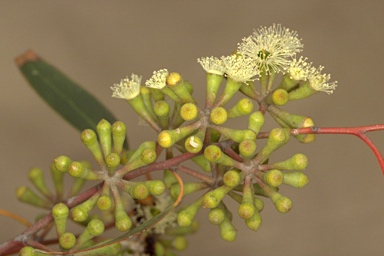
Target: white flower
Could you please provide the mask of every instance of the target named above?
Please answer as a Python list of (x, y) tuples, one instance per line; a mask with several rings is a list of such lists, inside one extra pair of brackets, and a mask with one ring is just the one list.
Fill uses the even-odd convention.
[(165, 87), (166, 85), (166, 79), (169, 73), (167, 69), (161, 69), (157, 71), (154, 71), (152, 77), (145, 82), (145, 85), (148, 87), (157, 89), (161, 89)]
[(220, 58), (223, 62), (225, 69), (225, 75), (235, 81), (240, 82), (246, 83), (247, 81), (254, 80), (256, 75), (259, 75), (259, 71), (257, 67), (255, 62), (250, 58), (239, 55), (232, 55), (228, 56), (224, 56)]
[(131, 99), (135, 98), (140, 92), (140, 86), (142, 77), (135, 74), (132, 74), (130, 79), (127, 77), (121, 80), (119, 84), (114, 84), (111, 88), (113, 92), (112, 97), (120, 98), (128, 100)]
[(225, 72), (225, 68), (222, 60), (216, 57), (203, 57), (197, 59), (198, 63), (202, 66), (204, 70), (208, 73), (220, 75), (223, 75)]
[(312, 63), (310, 63), (306, 62), (307, 58), (300, 57), (297, 61), (297, 59), (295, 59), (291, 62), (289, 67), (287, 71), (288, 71), (289, 74), (291, 79), (293, 79), (297, 81), (306, 81), (311, 73), (313, 73)]
[(321, 66), (317, 69), (313, 67), (312, 67), (309, 75), (308, 76), (308, 80), (310, 85), (314, 90), (326, 92), (328, 94), (332, 94), (335, 89), (337, 86), (337, 81), (329, 83), (330, 78), (331, 78), (330, 74), (321, 74), (321, 70), (325, 67)]
[(253, 58), (256, 62), (260, 69), (264, 70), (267, 72), (284, 72), (289, 66), (291, 59), (294, 55), (302, 50), (303, 46), (297, 36), (296, 32), (283, 27), (279, 24), (269, 27), (262, 27), (256, 31), (250, 36), (243, 39), (243, 42), (239, 44), (238, 51), (241, 54)]

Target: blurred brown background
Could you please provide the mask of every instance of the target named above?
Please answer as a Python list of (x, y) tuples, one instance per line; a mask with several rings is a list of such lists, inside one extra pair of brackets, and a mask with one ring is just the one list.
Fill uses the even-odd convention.
[[(112, 99), (110, 86), (132, 72), (143, 75), (143, 80), (148, 79), (153, 71), (162, 68), (178, 71), (195, 85), (195, 94), (203, 102), (205, 74), (196, 61), (197, 57), (226, 55), (234, 50), (242, 38), (252, 33), (253, 29), (278, 23), (297, 31), (304, 44), (304, 55), (317, 66), (325, 65), (324, 72), (332, 74), (332, 79), (340, 83), (332, 97), (322, 93), (307, 100), (291, 103), (285, 108), (294, 113), (311, 115), (318, 126), (354, 126), (384, 122), (383, 117), (384, 20), (384, 1), (217, 1), (45, 1), (13, 1), (0, 2), (0, 84), (2, 89), (0, 95), (0, 163), (1, 184), (0, 206), (31, 219), (42, 211), (16, 201), (15, 190), (20, 185), (28, 184), (27, 173), (30, 167), (37, 166), (48, 170), (52, 160), (62, 153), (77, 159), (90, 159), (90, 155), (80, 141), (78, 132), (49, 109), (23, 79), (14, 64), (13, 58), (30, 48), (80, 83), (112, 109), (116, 116), (128, 124), (128, 134), (132, 148), (146, 139), (153, 139), (154, 135), (148, 127), (137, 126), (138, 119), (124, 101)], [(235, 242), (229, 244), (220, 238), (218, 228), (207, 222), (207, 211), (200, 211), (198, 218), (201, 224), (200, 233), (189, 237), (189, 246), (185, 255), (381, 255), (384, 248), (384, 177), (372, 152), (359, 140), (351, 136), (319, 135), (316, 143), (305, 145), (294, 142), (280, 149), (281, 160), (298, 152), (307, 154), (311, 162), (306, 170), (311, 182), (302, 190), (284, 188), (280, 191), (292, 199), (294, 206), (291, 212), (284, 215), (277, 213), (268, 199), (262, 215), (264, 223), (257, 233), (248, 230), (238, 216), (234, 220), (239, 232)], [(18, 223), (0, 216), (0, 243), (25, 229)], [(384, 152), (384, 131), (369, 135)]]

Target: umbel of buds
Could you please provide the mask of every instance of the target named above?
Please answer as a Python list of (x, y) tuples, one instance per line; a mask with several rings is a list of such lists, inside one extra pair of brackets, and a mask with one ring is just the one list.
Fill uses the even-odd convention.
[[(94, 245), (97, 237), (102, 235), (105, 229), (114, 227), (121, 232), (128, 232), (134, 228), (144, 232), (139, 226), (165, 211), (170, 204), (177, 204), (187, 195), (198, 194), (191, 203), (165, 216), (152, 228), (146, 226), (146, 232), (123, 247), (119, 243), (97, 248), (86, 252), (103, 255), (109, 247), (108, 255), (121, 255), (126, 251), (132, 254), (171, 255), (173, 250), (182, 250), (186, 248), (187, 242), (184, 235), (195, 231), (197, 227), (195, 219), (200, 210), (207, 212), (209, 221), (218, 228), (223, 240), (234, 241), (238, 231), (232, 222), (233, 218), (240, 217), (249, 229), (256, 231), (260, 228), (265, 198), (273, 204), (279, 213), (288, 213), (292, 208), (292, 201), (284, 195), (283, 187), (303, 188), (309, 181), (303, 172), (309, 163), (307, 157), (301, 153), (293, 154), (289, 159), (274, 159), (274, 153), (294, 139), (302, 143), (314, 142), (314, 134), (295, 134), (291, 130), (314, 126), (313, 119), (303, 114), (293, 114), (283, 109), (291, 101), (310, 97), (321, 91), (331, 94), (336, 87), (337, 82), (329, 82), (330, 75), (322, 73), (323, 67), (315, 68), (305, 57), (297, 57), (304, 47), (296, 32), (275, 24), (270, 27), (261, 27), (239, 44), (236, 52), (232, 55), (219, 57), (203, 57), (198, 59), (206, 77), (206, 97), (203, 105), (193, 95), (194, 87), (201, 91), (202, 86), (195, 87), (178, 72), (170, 72), (166, 69), (156, 70), (143, 87), (140, 75), (132, 74), (111, 87), (114, 97), (126, 100), (132, 108), (155, 132), (153, 139), (142, 143), (134, 150), (124, 149), (126, 127), (120, 120), (112, 124), (105, 120), (100, 121), (95, 130), (87, 129), (82, 132), (80, 138), (95, 160), (97, 166), (62, 155), (56, 158), (51, 166), (55, 192), (51, 192), (44, 183), (43, 172), (35, 167), (30, 171), (29, 178), (41, 197), (25, 186), (18, 188), (17, 195), (20, 200), (39, 207), (51, 209), (61, 251), (77, 252)], [(68, 195), (76, 197), (85, 181), (99, 182), (92, 194), (68, 208), (70, 201), (64, 201), (63, 176), (66, 172), (75, 179)], [(67, 217), (85, 227), (82, 233), (76, 236), (67, 227)], [(268, 117), (275, 121), (276, 127), (268, 131), (261, 132)], [(150, 172), (162, 171), (163, 179), (152, 180)], [(189, 175), (198, 181), (183, 182), (180, 173)], [(32, 247), (23, 247), (20, 255), (31, 255)], [(226, 202), (227, 198), (236, 202), (238, 207), (231, 209)], [(237, 127), (227, 125), (229, 120), (238, 123)], [(240, 100), (234, 101), (233, 96), (241, 94)], [(191, 161), (194, 167), (184, 164)], [(133, 179), (145, 175), (145, 179)]]

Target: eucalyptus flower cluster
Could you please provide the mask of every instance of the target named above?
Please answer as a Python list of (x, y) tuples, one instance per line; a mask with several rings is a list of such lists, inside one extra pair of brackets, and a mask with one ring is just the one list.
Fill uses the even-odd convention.
[[(151, 244), (151, 250), (137, 249), (137, 255), (171, 255), (171, 249), (182, 250), (187, 245), (184, 235), (196, 230), (195, 217), (200, 210), (205, 211), (210, 222), (218, 227), (221, 237), (230, 242), (236, 238), (237, 229), (232, 222), (233, 217), (240, 217), (248, 228), (257, 232), (262, 222), (261, 213), (266, 199), (272, 202), (278, 212), (287, 213), (292, 209), (292, 201), (280, 190), (285, 186), (303, 188), (308, 182), (308, 178), (303, 172), (308, 164), (307, 156), (297, 152), (287, 159), (273, 159), (273, 153), (285, 145), (293, 138), (305, 144), (316, 140), (313, 134), (294, 134), (294, 129), (314, 126), (313, 120), (307, 115), (290, 113), (282, 108), (290, 101), (304, 99), (321, 91), (331, 94), (338, 82), (330, 82), (330, 75), (322, 73), (323, 66), (316, 67), (303, 56), (297, 56), (303, 49), (303, 45), (296, 32), (275, 24), (270, 27), (261, 27), (240, 42), (236, 52), (228, 56), (214, 57), (201, 57), (197, 61), (206, 73), (206, 95), (203, 105), (193, 96), (193, 90), (201, 92), (203, 86), (194, 86), (179, 73), (165, 69), (154, 71), (152, 76), (143, 83), (141, 75), (133, 74), (110, 87), (114, 97), (126, 100), (132, 108), (155, 132), (154, 140), (144, 142), (135, 150), (129, 151), (124, 149), (126, 126), (120, 122), (111, 124), (106, 120), (101, 120), (96, 131), (87, 129), (81, 133), (81, 140), (92, 154), (98, 166), (94, 170), (88, 162), (75, 161), (67, 156), (57, 157), (52, 166), (56, 197), (41, 183), (41, 171), (33, 170), (30, 175), (32, 181), (45, 198), (36, 199), (36, 195), (24, 187), (17, 192), (21, 200), (46, 208), (51, 208), (61, 249), (70, 252), (85, 248), (110, 225), (123, 232), (143, 224), (142, 220), (150, 220), (174, 201), (192, 194), (199, 194), (193, 202), (167, 215), (146, 235), (109, 246), (117, 252), (109, 255), (119, 255), (123, 250), (133, 252), (133, 248)], [(91, 197), (70, 209), (62, 202), (62, 176), (66, 172), (75, 179), (70, 195), (75, 195), (85, 180), (100, 181), (98, 189)], [(66, 229), (67, 216), (87, 227), (78, 237)], [(159, 170), (163, 172), (163, 179), (153, 180), (147, 175), (147, 181), (134, 181), (132, 173), (148, 174)], [(269, 131), (261, 131), (269, 116), (277, 123), (277, 127)], [(239, 127), (233, 128), (225, 125), (229, 119), (247, 118), (247, 123), (239, 122)], [(193, 176), (197, 181), (183, 183), (175, 173)], [(237, 209), (231, 209), (227, 202), (227, 198), (237, 203)], [(93, 217), (91, 211), (98, 207), (98, 217)], [(165, 239), (163, 235), (175, 235), (173, 239)], [(186, 162), (192, 162), (194, 167), (190, 167)], [(242, 95), (238, 101), (235, 95)]]

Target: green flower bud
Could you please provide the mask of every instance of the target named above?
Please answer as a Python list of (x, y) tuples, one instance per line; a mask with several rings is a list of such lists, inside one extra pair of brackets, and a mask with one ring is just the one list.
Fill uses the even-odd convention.
[(145, 164), (149, 164), (154, 162), (156, 160), (157, 156), (156, 151), (152, 149), (144, 149), (141, 155), (141, 159)]
[(200, 166), (201, 169), (207, 172), (211, 172), (211, 165), (209, 161), (203, 156), (205, 155), (200, 155), (198, 156), (197, 156), (191, 159), (191, 160), (199, 166)]
[(62, 234), (59, 239), (59, 244), (62, 249), (67, 250), (68, 250), (74, 247), (76, 243), (76, 238), (74, 234), (72, 233), (67, 232), (67, 233)]
[(170, 108), (169, 104), (165, 101), (159, 101), (155, 102), (153, 109), (156, 116), (157, 116), (160, 123), (163, 128), (164, 128), (168, 127), (169, 123), (169, 118)]
[(145, 182), (145, 186), (146, 186), (148, 190), (151, 195), (158, 196), (164, 193), (165, 189), (165, 185), (163, 181), (159, 180), (149, 180)]
[(271, 154), (289, 141), (290, 135), (290, 130), (286, 128), (275, 128), (270, 132), (269, 137), (267, 143), (264, 147), (257, 155), (254, 161), (259, 161), (257, 162), (262, 163), (267, 159), (268, 159)]
[(69, 213), (69, 209), (68, 206), (63, 203), (57, 203), (52, 209), (52, 216), (53, 216), (56, 227), (57, 236), (59, 237), (65, 233), (66, 228), (66, 224)]
[(228, 111), (228, 118), (233, 118), (242, 116), (250, 114), (253, 110), (254, 106), (252, 100), (251, 100), (248, 98), (244, 98), (237, 102), (237, 103), (233, 108)]
[(145, 149), (149, 149), (156, 150), (156, 143), (153, 141), (146, 141), (141, 144), (140, 145), (130, 156), (128, 162), (134, 162), (132, 161), (136, 160), (141, 157), (142, 154)]
[(111, 137), (111, 125), (107, 120), (103, 119), (98, 123), (98, 124), (96, 127), (97, 132), (100, 142), (103, 154), (106, 156), (111, 153), (112, 138)]
[(37, 168), (32, 168), (29, 172), (28, 176), (29, 180), (33, 183), (37, 190), (43, 194), (45, 196), (49, 198), (52, 198), (52, 194), (48, 189), (44, 180), (43, 172), (41, 169)]
[(181, 127), (174, 130), (164, 130), (158, 134), (158, 144), (164, 148), (168, 148), (172, 146), (177, 142), (190, 134), (199, 128), (200, 124), (195, 122), (189, 125)]
[(274, 169), (267, 172), (268, 173), (263, 173), (263, 180), (269, 185), (273, 187), (277, 187), (281, 185), (283, 182), (283, 173), (280, 171), (276, 169)]
[(97, 193), (90, 198), (82, 203), (78, 205), (72, 209), (72, 217), (74, 221), (78, 222), (82, 222), (86, 220), (87, 220), (89, 212), (91, 211), (100, 195)]
[(97, 180), (101, 179), (100, 175), (96, 173), (89, 169), (80, 162), (75, 161), (71, 163), (68, 168), (68, 172), (72, 177), (90, 180)]
[(257, 135), (259, 132), (264, 123), (264, 116), (262, 112), (260, 111), (258, 111), (253, 113), (249, 116), (248, 125), (248, 129), (251, 130)]
[(290, 211), (292, 207), (292, 203), (290, 199), (282, 196), (278, 199), (274, 201), (275, 206), (277, 210), (281, 213), (286, 213)]
[(88, 149), (92, 154), (97, 162), (100, 166), (104, 166), (104, 161), (102, 153), (99, 146), (96, 133), (92, 130), (90, 129), (85, 129), (81, 134), (81, 139), (83, 143)]
[(141, 86), (140, 89), (140, 94), (142, 98), (144, 105), (150, 116), (154, 119), (156, 118), (152, 104), (151, 95), (151, 90), (147, 87)]
[(246, 220), (250, 218), (255, 214), (256, 210), (256, 208), (254, 204), (248, 203), (242, 203), (239, 205), (238, 212), (240, 217)]
[(105, 228), (104, 224), (101, 220), (97, 219), (93, 219), (91, 220), (90, 220), (86, 228), (80, 235), (77, 239), (76, 248), (81, 248), (85, 243), (93, 238), (102, 234), (103, 234)]
[(163, 180), (167, 188), (169, 188), (174, 184), (178, 183), (177, 179), (175, 177), (170, 170), (164, 170), (163, 175)]
[(62, 198), (64, 188), (63, 185), (64, 173), (57, 170), (54, 163), (52, 163), (50, 167), (51, 175), (56, 192), (57, 196), (57, 201), (61, 200)]
[(283, 183), (291, 186), (295, 188), (301, 188), (305, 186), (309, 181), (308, 177), (304, 174), (301, 172), (287, 172), (283, 174), (284, 176)]
[(155, 121), (153, 117), (152, 117), (150, 113), (147, 109), (144, 103), (144, 101), (142, 97), (134, 97), (136, 98), (129, 99), (128, 102), (137, 114), (156, 131), (160, 131), (161, 129)]
[(299, 82), (291, 78), (291, 75), (288, 73), (284, 75), (282, 80), (278, 87), (279, 89), (283, 89), (287, 91), (288, 92), (290, 91), (299, 85)]
[(16, 192), (17, 196), (18, 199), (23, 202), (35, 206), (43, 208), (50, 209), (51, 207), (51, 203), (42, 198), (35, 194), (32, 190), (25, 186), (22, 186), (18, 188)]
[(257, 149), (256, 142), (253, 140), (248, 140), (248, 139), (240, 142), (239, 146), (239, 150), (240, 154), (244, 160), (244, 158), (245, 158), (249, 159), (253, 157), (256, 153), (256, 147)]
[(236, 237), (237, 233), (237, 231), (231, 222), (231, 216), (227, 216), (221, 224), (219, 224), (220, 232), (222, 238), (227, 241), (234, 241)]
[(72, 183), (72, 184), (69, 195), (71, 197), (77, 195), (80, 190), (81, 190), (84, 185), (86, 181), (86, 179), (80, 178), (75, 178), (75, 179)]
[(234, 166), (237, 162), (228, 156), (224, 154), (218, 146), (214, 145), (209, 145), (211, 146), (206, 147), (204, 151), (204, 155), (207, 160), (211, 162), (218, 163), (227, 166)]
[(284, 161), (278, 162), (270, 165), (271, 168), (282, 170), (287, 170), (300, 171), (305, 170), (308, 164), (308, 158), (303, 154), (297, 153), (299, 154), (296, 154), (290, 158)]
[(190, 226), (198, 211), (201, 209), (203, 201), (203, 197), (200, 197), (200, 198), (186, 208), (179, 212), (177, 219), (178, 225), (182, 227), (189, 226)]
[(254, 199), (255, 205), (257, 212), (261, 212), (262, 211), (264, 207), (264, 203), (260, 198), (256, 197)]
[[(194, 192), (199, 191), (208, 187), (207, 183), (203, 182), (187, 182), (185, 183), (184, 184), (184, 192), (183, 196), (185, 197), (185, 196)], [(170, 194), (173, 198), (177, 198), (179, 196), (180, 192), (180, 186), (177, 182), (170, 187)]]
[(99, 197), (97, 201), (97, 207), (102, 211), (106, 211), (110, 209), (111, 209), (112, 205), (112, 199), (107, 195), (103, 195)]
[(165, 249), (161, 242), (156, 241), (155, 244), (155, 255), (158, 256), (164, 256), (165, 254)]
[(225, 210), (221, 207), (220, 208), (220, 203), (219, 206), (211, 209), (208, 215), (208, 218), (211, 223), (215, 225), (219, 225), (224, 221), (226, 214)]
[(90, 251), (76, 253), (76, 256), (91, 256), (108, 255), (120, 255), (119, 252), (120, 252), (122, 247), (121, 243), (114, 243), (103, 247), (97, 248)]
[(126, 133), (126, 128), (125, 124), (119, 121), (116, 121), (112, 126), (112, 130), (113, 148), (113, 152), (119, 155), (121, 154), (125, 139)]
[(256, 210), (254, 199), (254, 193), (252, 184), (248, 182), (250, 182), (250, 176), (247, 176), (244, 183), (242, 201), (238, 209), (239, 216), (244, 219), (248, 219), (252, 217), (255, 214)]
[(175, 72), (170, 72), (172, 73), (169, 73), (166, 79), (166, 83), (171, 90), (185, 103), (189, 102), (194, 103), (195, 101), (188, 90), (184, 83), (180, 74)]
[(219, 126), (214, 126), (216, 127), (211, 127), (216, 130), (221, 134), (228, 138), (233, 140), (239, 143), (244, 140), (256, 140), (256, 134), (251, 130), (240, 130), (223, 127)]
[(120, 158), (118, 154), (114, 153), (111, 153), (107, 155), (105, 159), (106, 164), (109, 170), (112, 171), (116, 169), (120, 164), (121, 159)]
[(228, 115), (226, 110), (222, 107), (217, 107), (213, 109), (212, 110), (210, 114), (210, 118), (211, 122), (217, 125), (220, 125), (226, 122), (228, 118)]
[(288, 101), (288, 93), (286, 90), (282, 89), (276, 89), (270, 96), (269, 100), (268, 98), (268, 103), (270, 104), (274, 104), (280, 106), (281, 106), (285, 105)]
[(215, 104), (215, 106), (224, 106), (235, 94), (240, 88), (242, 84), (241, 82), (237, 82), (229, 78), (228, 77), (224, 91), (222, 95)]
[(254, 215), (250, 218), (245, 220), (247, 227), (254, 231), (257, 231), (261, 225), (262, 220), (260, 215), (259, 212), (255, 211)]
[(34, 248), (29, 246), (26, 246), (22, 248), (19, 252), (19, 256), (44, 256), (47, 254), (43, 253), (40, 252)]
[(172, 247), (177, 250), (180, 251), (181, 251), (186, 249), (188, 244), (186, 238), (183, 236), (177, 236), (177, 238), (176, 236), (172, 242)]
[[(296, 135), (295, 138), (299, 141), (303, 143), (309, 143), (314, 141), (315, 139), (315, 134), (302, 134), (300, 135)], [(301, 127), (299, 128), (313, 127), (314, 125), (314, 123), (312, 119), (308, 117), (306, 117), (303, 121)]]
[(211, 73), (207, 73), (206, 76), (206, 84), (207, 84), (206, 88), (206, 92), (207, 98), (206, 100), (208, 104), (207, 106), (209, 107), (212, 106), (213, 102), (214, 102), (221, 83), (223, 79), (223, 76), (221, 75)]
[(132, 187), (129, 193), (133, 198), (138, 199), (143, 199), (147, 197), (149, 193), (147, 187), (142, 183), (137, 183), (136, 185), (132, 186)]
[(242, 180), (242, 175), (239, 173), (240, 171), (236, 169), (234, 169), (227, 171), (223, 176), (223, 181), (226, 186), (230, 187), (234, 187), (238, 185)]
[(182, 105), (180, 111), (180, 116), (181, 116), (183, 120), (187, 121), (191, 121), (195, 119), (198, 115), (198, 109), (196, 105), (197, 104), (191, 103), (186, 103)]
[(297, 100), (309, 97), (317, 93), (319, 91), (317, 90), (316, 90), (310, 86), (310, 82), (308, 81), (307, 81), (299, 87), (289, 92), (288, 97), (289, 95), (289, 100)]
[(206, 208), (213, 208), (217, 207), (224, 197), (232, 188), (224, 185), (222, 186), (217, 188), (213, 190), (206, 193), (203, 198), (203, 207)]
[(66, 172), (68, 171), (68, 167), (72, 161), (71, 160), (69, 157), (65, 156), (60, 156), (56, 158), (55, 157), (54, 163), (57, 170), (61, 172)]
[(132, 226), (132, 221), (124, 210), (124, 209), (119, 208), (119, 210), (116, 210), (115, 215), (115, 224), (116, 228), (122, 232), (125, 232), (129, 230)]
[(200, 151), (201, 150), (203, 146), (203, 141), (197, 136), (193, 136), (193, 135), (189, 137), (188, 137), (185, 142), (185, 148), (188, 152), (192, 153), (196, 153)]

